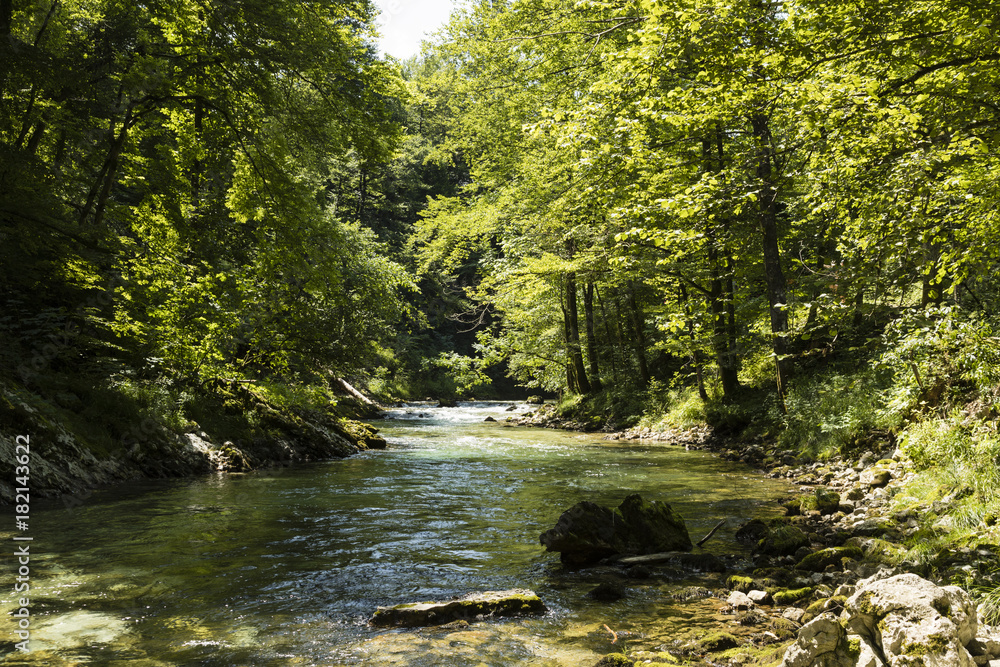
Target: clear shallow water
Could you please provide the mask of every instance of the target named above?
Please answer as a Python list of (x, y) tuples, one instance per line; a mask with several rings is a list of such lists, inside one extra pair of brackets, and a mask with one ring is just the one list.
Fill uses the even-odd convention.
[[(616, 506), (629, 492), (669, 502), (685, 519), (694, 541), (703, 536), (722, 518), (733, 519), (706, 546), (718, 555), (743, 552), (732, 536), (740, 520), (777, 513), (775, 501), (789, 486), (702, 452), (649, 443), (603, 441), (600, 436), (482, 423), (487, 414), (502, 422), (507, 404), (475, 403), (452, 409), (414, 406), (392, 410), (389, 419), (376, 423), (390, 443), (388, 451), (362, 453), (349, 459), (239, 475), (153, 482), (95, 493), (80, 507), (34, 504), (32, 514), (32, 653), (12, 653), (12, 642), (0, 645), (6, 664), (193, 665), (581, 665), (615, 649), (602, 625), (646, 634), (631, 645), (661, 646), (708, 626), (716, 604), (673, 602), (669, 597), (679, 583), (659, 579), (629, 583), (630, 598), (610, 605), (584, 597), (610, 570), (563, 571), (556, 555), (544, 552), (537, 539), (566, 509), (582, 499)], [(475, 590), (497, 590), (516, 587), (534, 588), (552, 610), (544, 617), (474, 624), (469, 630), (374, 631), (364, 623), (378, 605), (449, 597)], [(13, 638), (11, 584), (0, 589), (0, 643)], [(0, 535), (10, 545), (10, 531)]]

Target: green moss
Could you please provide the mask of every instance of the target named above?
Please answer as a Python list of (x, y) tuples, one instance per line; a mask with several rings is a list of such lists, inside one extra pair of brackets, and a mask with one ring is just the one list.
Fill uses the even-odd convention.
[(796, 566), (797, 569), (813, 571), (821, 571), (831, 565), (841, 568), (844, 566), (846, 560), (851, 559), (857, 560), (863, 557), (863, 552), (858, 546), (843, 546), (839, 547), (830, 547), (805, 556)]
[(698, 645), (703, 651), (712, 653), (717, 652), (738, 646), (740, 642), (734, 635), (724, 632), (718, 632), (709, 635), (698, 641)]
[(776, 605), (790, 605), (798, 601), (808, 597), (813, 593), (813, 587), (806, 587), (797, 589), (789, 589), (772, 593)]
[(738, 575), (733, 575), (728, 578), (726, 584), (729, 589), (746, 593), (753, 589), (754, 585), (754, 580), (750, 577)]
[(881, 610), (872, 602), (873, 594), (871, 591), (863, 591), (858, 597), (856, 602), (858, 611), (863, 615), (873, 617), (878, 617), (882, 615)]
[(840, 498), (837, 492), (825, 489), (816, 489), (813, 493), (803, 497), (801, 501), (801, 510), (803, 513), (811, 511), (818, 511), (822, 514), (831, 514), (837, 511), (839, 507)]
[(846, 650), (851, 659), (856, 661), (860, 657), (861, 651), (861, 640), (859, 636), (848, 636)]
[(795, 526), (786, 525), (777, 527), (765, 538), (758, 543), (758, 548), (762, 553), (770, 555), (792, 555), (798, 549), (809, 544), (809, 539), (803, 531)]
[(633, 667), (634, 661), (621, 653), (605, 655), (594, 667)]
[(937, 655), (946, 653), (953, 645), (951, 638), (942, 634), (933, 634), (928, 636), (926, 641), (922, 642), (905, 642), (902, 648), (903, 655), (911, 657), (915, 657), (929, 655)]

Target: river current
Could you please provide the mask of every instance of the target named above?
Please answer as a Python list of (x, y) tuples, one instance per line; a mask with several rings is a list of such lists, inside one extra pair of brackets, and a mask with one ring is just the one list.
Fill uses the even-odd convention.
[[(790, 491), (788, 485), (705, 453), (665, 444), (604, 440), (601, 435), (503, 426), (509, 404), (479, 402), (448, 409), (416, 404), (390, 410), (388, 419), (375, 423), (389, 442), (388, 450), (365, 452), (347, 459), (240, 474), (137, 483), (94, 493), (78, 505), (32, 505), (30, 653), (15, 652), (13, 612), (18, 606), (6, 571), (0, 595), (0, 660), (3, 664), (163, 666), (174, 665), (431, 665), (579, 667), (621, 649), (604, 626), (633, 635), (632, 647), (662, 648), (707, 630), (716, 604), (674, 601), (672, 595), (680, 586), (713, 581), (666, 576), (627, 582), (628, 598), (612, 603), (592, 601), (585, 594), (615, 572), (610, 568), (568, 571), (538, 544), (538, 535), (554, 525), (561, 512), (583, 499), (614, 506), (630, 493), (670, 503), (684, 519), (695, 542), (720, 520), (730, 520), (705, 546), (715, 554), (746, 554), (732, 536), (741, 520), (778, 514), (776, 499)], [(472, 591), (531, 588), (551, 609), (544, 617), (478, 622), (467, 629), (374, 630), (365, 623), (377, 606), (447, 598)], [(0, 538), (9, 546), (14, 533), (7, 531)]]

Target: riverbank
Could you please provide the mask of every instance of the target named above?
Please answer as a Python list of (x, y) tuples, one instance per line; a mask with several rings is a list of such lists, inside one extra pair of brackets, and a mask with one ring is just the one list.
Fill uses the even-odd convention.
[(134, 385), (113, 387), (61, 386), (50, 392), (8, 381), (0, 384), (0, 503), (13, 503), (15, 495), (15, 449), (18, 436), (26, 436), (29, 447), (26, 484), (36, 498), (61, 498), (69, 504), (87, 496), (93, 489), (135, 479), (180, 477), (230, 471), (237, 472), (293, 463), (345, 457), (364, 449), (385, 447), (385, 441), (377, 435), (377, 430), (357, 420), (380, 414), (380, 408), (342, 381), (336, 383), (340, 393), (323, 401), (283, 401), (263, 388), (235, 381), (216, 380), (193, 387), (168, 391)]
[[(939, 465), (913, 459), (914, 439), (900, 441), (890, 432), (874, 430), (857, 439), (858, 456), (846, 457), (835, 454), (817, 462), (799, 450), (780, 448), (775, 438), (721, 436), (711, 426), (701, 424), (686, 428), (637, 427), (605, 435), (608, 440), (658, 443), (664, 446), (709, 451), (726, 460), (743, 462), (771, 478), (789, 480), (798, 486), (798, 493), (783, 500), (786, 516), (766, 521), (751, 521), (739, 527), (737, 537), (754, 550), (750, 563), (728, 573), (723, 585), (709, 583), (703, 594), (714, 600), (718, 632), (659, 652), (634, 652), (618, 664), (680, 661), (714, 665), (776, 665), (804, 626), (824, 612), (840, 613), (860, 582), (903, 574), (918, 575), (937, 584), (961, 586), (979, 607), (982, 622), (996, 623), (1000, 562), (998, 520), (979, 496), (976, 477), (946, 476)], [(567, 420), (553, 405), (522, 416), (519, 425), (596, 431), (597, 422), (577, 414)]]

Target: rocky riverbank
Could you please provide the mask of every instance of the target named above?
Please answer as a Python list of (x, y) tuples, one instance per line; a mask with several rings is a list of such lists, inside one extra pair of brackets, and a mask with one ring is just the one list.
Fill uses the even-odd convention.
[[(765, 443), (738, 444), (717, 436), (707, 427), (684, 431), (660, 432), (638, 429), (607, 435), (610, 440), (640, 440), (713, 451), (723, 458), (742, 461), (773, 477), (793, 480), (801, 493), (784, 501), (786, 516), (766, 522), (757, 520), (741, 525), (735, 537), (752, 547), (752, 559), (727, 574), (724, 587), (707, 588), (699, 594), (716, 600), (720, 632), (658, 651), (629, 654), (626, 661), (605, 664), (676, 664), (693, 660), (712, 665), (773, 665), (784, 659), (784, 667), (914, 665), (1000, 665), (1000, 644), (978, 642), (961, 623), (938, 631), (900, 630), (891, 637), (865, 631), (861, 620), (852, 621), (863, 629), (851, 634), (850, 621), (863, 616), (864, 600), (858, 601), (858, 592), (884, 580), (899, 582), (899, 576), (928, 578), (918, 588), (958, 582), (965, 586), (997, 586), (1000, 569), (1000, 547), (988, 542), (912, 557), (914, 540), (926, 531), (948, 532), (954, 520), (947, 511), (960, 495), (960, 491), (923, 505), (908, 493), (917, 473), (902, 452), (887, 438), (876, 437), (871, 441), (884, 449), (864, 452), (857, 460), (803, 461), (792, 452), (776, 451)], [(954, 595), (968, 601), (968, 592), (954, 586)], [(888, 612), (868, 624), (874, 626), (889, 616)], [(975, 605), (969, 602), (973, 624), (976, 620)], [(983, 627), (990, 642), (996, 631)]]
[[(0, 384), (0, 503), (14, 502), (15, 450), (18, 436), (26, 436), (29, 447), (28, 484), (34, 497), (59, 498), (74, 505), (96, 488), (134, 479), (178, 477), (228, 471), (237, 472), (290, 463), (345, 457), (365, 449), (385, 448), (385, 442), (371, 426), (330, 413), (289, 409), (278, 406), (239, 386), (228, 388), (219, 410), (243, 411), (237, 417), (254, 424), (253, 437), (235, 437), (218, 426), (203, 428), (192, 422), (176, 428), (151, 418), (131, 421), (98, 414), (104, 429), (94, 428), (93, 423), (80, 417), (88, 408), (76, 397), (65, 392), (49, 400), (27, 391)], [(117, 437), (109, 438), (107, 432), (114, 432)]]

